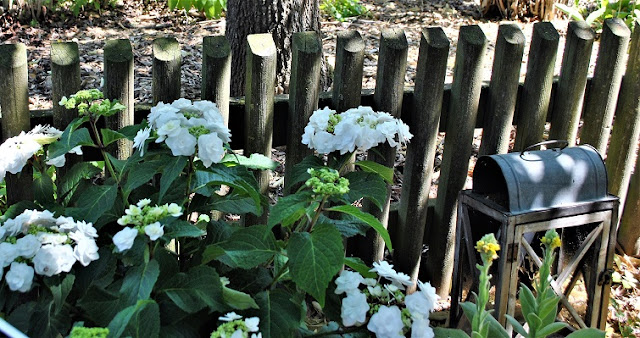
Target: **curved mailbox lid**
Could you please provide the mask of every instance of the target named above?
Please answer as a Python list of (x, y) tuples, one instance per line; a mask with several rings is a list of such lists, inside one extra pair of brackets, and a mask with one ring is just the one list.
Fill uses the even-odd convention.
[(480, 194), (486, 194), (490, 198), (495, 198), (497, 203), (506, 207), (509, 211), (518, 213), (571, 205), (579, 202), (596, 201), (607, 197), (607, 175), (603, 160), (593, 147), (586, 145), (581, 146), (562, 149), (552, 149), (540, 151), (531, 151), (485, 156), (480, 157), (474, 169), (473, 184), (473, 192)]

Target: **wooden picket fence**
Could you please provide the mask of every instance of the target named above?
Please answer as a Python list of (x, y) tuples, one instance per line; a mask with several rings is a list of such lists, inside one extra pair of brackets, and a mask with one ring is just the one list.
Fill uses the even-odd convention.
[[(286, 180), (293, 165), (312, 152), (299, 141), (311, 113), (320, 105), (328, 105), (339, 111), (365, 104), (406, 120), (414, 136), (407, 149), (401, 200), (397, 208), (391, 208), (388, 199), (383, 212), (370, 210), (386, 224), (392, 209), (392, 232), (395, 240), (394, 265), (415, 277), (419, 271), (446, 295), (452, 276), (457, 196), (467, 177), (475, 128), (484, 128), (480, 155), (507, 152), (512, 125), (518, 125), (514, 151), (542, 140), (546, 121), (551, 122), (549, 138), (567, 140), (574, 146), (582, 115), (581, 143), (589, 143), (606, 156), (610, 192), (624, 200), (629, 186), (640, 129), (640, 27), (633, 35), (620, 19), (606, 21), (602, 34), (595, 72), (592, 78), (587, 77), (594, 34), (584, 22), (570, 22), (568, 30), (560, 77), (555, 81), (553, 73), (560, 36), (551, 23), (539, 22), (534, 25), (525, 83), (519, 83), (520, 66), (525, 46), (525, 36), (515, 24), (504, 24), (499, 29), (490, 84), (483, 85), (481, 73), (488, 41), (479, 26), (463, 26), (459, 33), (453, 84), (444, 83), (450, 42), (440, 27), (426, 28), (422, 32), (414, 91), (405, 91), (404, 84), (408, 46), (404, 31), (390, 28), (381, 33), (375, 92), (364, 95), (362, 89), (364, 41), (356, 30), (338, 33), (333, 93), (320, 93), (321, 41), (315, 33), (305, 32), (294, 35), (289, 99), (275, 98), (274, 93), (276, 49), (270, 34), (248, 36), (246, 97), (240, 103), (230, 100), (231, 58), (229, 44), (223, 36), (207, 37), (203, 41), (202, 99), (216, 101), (234, 134), (233, 146), (249, 153), (261, 153), (269, 156), (273, 145), (286, 144)], [(34, 122), (28, 108), (27, 57), (23, 44), (2, 44), (0, 48), (0, 104), (2, 115), (2, 134), (5, 139), (31, 127)], [(134, 123), (134, 88), (133, 54), (129, 39), (107, 41), (104, 50), (104, 90), (106, 97), (122, 101), (128, 110), (107, 122), (115, 128)], [(153, 44), (153, 103), (170, 102), (180, 97), (180, 46), (174, 38), (157, 38)], [(52, 102), (80, 90), (80, 69), (77, 44), (70, 42), (53, 42), (51, 48)], [(429, 202), (429, 196), (438, 134), (441, 130), (446, 133), (437, 200)], [(638, 219), (640, 174), (636, 174), (631, 187), (628, 217), (623, 217), (623, 230)], [(30, 183), (7, 175), (9, 201), (30, 198)], [(366, 261), (381, 259), (384, 252), (382, 240), (373, 238), (365, 255)], [(63, 129), (73, 117), (54, 103), (52, 125)], [(394, 166), (394, 149), (386, 147), (379, 152), (384, 156), (368, 155), (386, 166)], [(268, 189), (268, 173), (258, 173), (258, 181), (263, 192)], [(128, 157), (130, 145), (119, 145), (118, 156)], [(423, 244), (429, 245), (428, 254), (423, 256)], [(624, 62), (630, 44), (628, 67)]]

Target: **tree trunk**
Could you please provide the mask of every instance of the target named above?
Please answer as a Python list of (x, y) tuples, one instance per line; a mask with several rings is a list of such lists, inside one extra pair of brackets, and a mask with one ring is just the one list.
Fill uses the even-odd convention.
[[(292, 35), (297, 32), (308, 31), (314, 31), (320, 34), (320, 27), (319, 0), (229, 0), (227, 6), (226, 35), (231, 45), (232, 55), (231, 96), (243, 96), (244, 90), (246, 51), (246, 38), (248, 34), (271, 33), (277, 48), (276, 93), (284, 93), (288, 92), (290, 72)], [(327, 78), (323, 61), (323, 79)], [(327, 88), (326, 81), (322, 80), (322, 85)]]

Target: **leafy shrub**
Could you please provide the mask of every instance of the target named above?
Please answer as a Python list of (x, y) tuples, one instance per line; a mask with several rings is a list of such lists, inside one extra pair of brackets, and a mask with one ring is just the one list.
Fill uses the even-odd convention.
[(219, 18), (221, 17), (223, 11), (226, 11), (227, 7), (227, 0), (166, 0), (170, 10), (174, 10), (175, 9), (188, 11), (192, 8), (194, 8), (205, 15), (208, 19)]
[(606, 0), (597, 1), (598, 9), (589, 14), (587, 9), (579, 4), (578, 0), (576, 0), (573, 7), (558, 3), (554, 4), (556, 8), (568, 15), (571, 19), (579, 21), (585, 21), (597, 31), (601, 31), (605, 19), (613, 18), (620, 18), (633, 30), (635, 21), (640, 23), (640, 5), (637, 1), (625, 0), (612, 1)]
[(325, 0), (320, 4), (320, 9), (332, 17), (341, 22), (345, 20), (350, 17), (356, 17), (368, 14), (368, 10), (364, 6), (360, 4), (358, 0)]

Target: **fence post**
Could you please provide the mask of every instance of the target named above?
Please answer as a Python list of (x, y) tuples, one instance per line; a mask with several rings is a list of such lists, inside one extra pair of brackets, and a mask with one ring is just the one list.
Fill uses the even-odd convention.
[[(80, 71), (79, 52), (77, 43), (73, 42), (52, 42), (51, 47), (51, 69), (52, 89), (53, 113), (53, 126), (60, 130), (64, 130), (72, 120), (78, 116), (76, 109), (69, 110), (58, 104), (63, 96), (69, 96), (76, 93), (81, 87)], [(67, 154), (65, 166), (56, 169), (56, 173), (58, 177), (64, 176), (67, 171), (75, 164), (82, 161), (82, 157), (74, 154)]]
[(479, 151), (479, 155), (488, 155), (502, 153), (506, 153), (508, 149), (518, 93), (518, 89), (520, 70), (524, 49), (525, 41), (524, 35), (518, 26), (514, 24), (504, 24), (499, 26), (489, 92), (489, 109), (483, 124), (483, 133), (481, 145)]
[(358, 107), (361, 101), (362, 79), (363, 73), (364, 51), (365, 45), (363, 39), (358, 31), (354, 30), (346, 30), (337, 33), (336, 57), (333, 84), (332, 102), (336, 111), (340, 113), (352, 108)]
[(153, 94), (153, 104), (160, 102), (170, 103), (180, 98), (181, 94), (181, 54), (180, 47), (177, 40), (171, 36), (166, 38), (156, 38), (153, 42), (152, 88)]
[(550, 97), (553, 81), (554, 68), (559, 40), (559, 35), (551, 22), (537, 22), (534, 26), (525, 80), (519, 103), (518, 125), (514, 149), (519, 151), (535, 143), (540, 142), (544, 131), (547, 113), (549, 109)]
[(622, 19), (618, 18), (605, 20), (603, 28), (598, 57), (590, 87), (589, 95), (586, 100), (580, 138), (581, 144), (589, 144), (598, 150), (600, 154), (604, 155), (606, 151), (621, 83), (624, 70), (625, 60), (631, 32)]
[[(106, 119), (107, 126), (112, 129), (117, 129), (134, 124), (134, 61), (131, 44), (128, 39), (118, 39), (116, 40), (108, 40), (105, 45), (104, 52), (104, 59), (105, 97), (109, 99), (117, 99), (127, 108), (120, 113)], [(126, 159), (131, 155), (132, 149), (132, 144), (130, 140), (123, 139), (117, 141), (110, 150), (119, 159)]]
[[(408, 43), (404, 31), (397, 29), (386, 29), (381, 32), (379, 55), (374, 96), (374, 110), (390, 113), (393, 117), (400, 118), (404, 89), (404, 80), (406, 69), (408, 50)], [(355, 251), (369, 265), (373, 262), (384, 259), (384, 242), (377, 232), (370, 229), (364, 238), (359, 238), (354, 241)], [(385, 143), (368, 152), (368, 159), (392, 168), (394, 167), (396, 150)], [(387, 198), (381, 210), (374, 204), (366, 200), (363, 203), (363, 209), (377, 218), (386, 228), (388, 224), (391, 188), (387, 183)]]
[(438, 293), (443, 297), (448, 295), (452, 278), (453, 262), (455, 245), (456, 211), (458, 194), (464, 187), (467, 176), (472, 147), (471, 147), (478, 109), (481, 90), (483, 64), (487, 41), (485, 35), (480, 27), (475, 25), (461, 27), (454, 71), (454, 78), (451, 90), (451, 97), (449, 113), (447, 124), (438, 196), (434, 212), (434, 222), (427, 230), (428, 253), (425, 267), (432, 284), (438, 289)]
[[(276, 48), (275, 43), (271, 35), (267, 34), (254, 34), (247, 37), (245, 97), (245, 117), (244, 121), (245, 135), (245, 143), (244, 153), (246, 157), (255, 152), (271, 158), (273, 126), (276, 67)], [(254, 172), (261, 194), (268, 193), (270, 172), (267, 170)], [(261, 224), (266, 224), (267, 213), (265, 209), (261, 218), (248, 214), (245, 220), (246, 225)]]
[[(606, 163), (606, 167), (609, 177), (609, 192), (620, 197), (620, 205), (624, 207), (630, 177), (633, 170), (633, 161), (638, 145), (638, 139), (640, 132), (640, 24), (636, 23), (634, 31), (631, 39), (626, 72), (622, 83), (616, 110), (616, 115)], [(632, 224), (626, 223), (623, 227), (632, 226)], [(619, 229), (624, 233), (628, 229)], [(619, 235), (618, 240), (622, 240)]]
[(577, 131), (581, 113), (589, 66), (593, 43), (595, 35), (589, 24), (583, 21), (571, 21), (568, 25), (568, 29), (562, 64), (561, 72), (555, 97), (549, 138), (557, 140), (567, 140), (570, 146), (574, 146), (576, 142)]
[(204, 100), (208, 100), (216, 103), (224, 120), (225, 126), (229, 126), (229, 106), (230, 92), (231, 70), (231, 51), (229, 43), (225, 36), (208, 36), (203, 38), (203, 54), (202, 75), (201, 98)]
[(618, 236), (618, 242), (626, 254), (636, 256), (640, 255), (640, 227), (638, 227), (638, 220), (640, 220), (640, 171), (637, 169), (640, 168), (640, 156), (637, 156), (635, 167), (636, 169), (633, 175), (632, 175), (628, 193), (624, 207), (624, 212), (622, 215)]
[(294, 165), (300, 162), (308, 155), (312, 155), (313, 151), (301, 143), (302, 134), (312, 112), (318, 108), (318, 104), (320, 88), (320, 78), (322, 59), (322, 46), (319, 36), (314, 32), (301, 32), (293, 34), (292, 49), (292, 56), (288, 118), (285, 175), (285, 187), (290, 188), (289, 184)]
[[(30, 131), (30, 118), (28, 96), (28, 77), (27, 52), (24, 43), (16, 44), (0, 44), (0, 104), (2, 137), (3, 141), (11, 137), (16, 136), (22, 131)], [(7, 203), (10, 205), (22, 200), (33, 200), (32, 177), (32, 166), (25, 166), (20, 173), (14, 175), (7, 172), (5, 179), (7, 192)]]
[(403, 175), (403, 182), (398, 219), (397, 241), (395, 245), (394, 260), (398, 270), (410, 275), (414, 282), (418, 277), (428, 205), (428, 201), (434, 164), (435, 154), (442, 105), (447, 62), (450, 43), (442, 28), (438, 27), (423, 29), (421, 38), (414, 97), (415, 106), (410, 121), (410, 130), (414, 135), (407, 147), (406, 158)]

